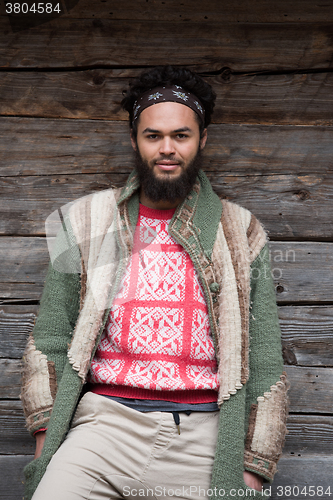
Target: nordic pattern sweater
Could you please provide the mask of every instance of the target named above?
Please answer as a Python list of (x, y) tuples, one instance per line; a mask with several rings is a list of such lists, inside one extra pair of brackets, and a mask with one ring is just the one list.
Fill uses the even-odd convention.
[(158, 210), (140, 205), (138, 223), (135, 229), (133, 251), (117, 295), (113, 303), (99, 344), (91, 364), (88, 379), (94, 393), (127, 398), (173, 401), (183, 403), (200, 403), (216, 401), (218, 384), (217, 367), (213, 343), (210, 333), (208, 312), (203, 292), (194, 267), (188, 253), (172, 237), (168, 232), (168, 227), (175, 210)]
[[(218, 367), (219, 379), (218, 403), (220, 407), (220, 424), (211, 484), (213, 491), (211, 498), (222, 498), (221, 488), (228, 494), (232, 488), (240, 493), (233, 498), (245, 498), (247, 488), (243, 479), (243, 469), (255, 472), (272, 482), (286, 433), (287, 399), (287, 381), (283, 369), (280, 334), (266, 235), (261, 225), (250, 212), (234, 204), (218, 198), (204, 173), (200, 171), (196, 183), (187, 198), (178, 206), (169, 226), (169, 233), (188, 253), (197, 272), (205, 297)], [(30, 499), (44, 473), (48, 463), (66, 436), (111, 307), (130, 258), (139, 208), (139, 180), (134, 170), (123, 189), (111, 189), (93, 194), (78, 200), (71, 208), (58, 237), (57, 249), (51, 260), (39, 313), (34, 330), (28, 341), (24, 357), (24, 370), (21, 396), (27, 421), (28, 430), (32, 433), (43, 427), (49, 428), (41, 457), (26, 466), (26, 500)], [(62, 258), (66, 261), (66, 273), (63, 266)], [(262, 498), (262, 494), (256, 491), (255, 496)], [(80, 260), (80, 273), (76, 272)]]

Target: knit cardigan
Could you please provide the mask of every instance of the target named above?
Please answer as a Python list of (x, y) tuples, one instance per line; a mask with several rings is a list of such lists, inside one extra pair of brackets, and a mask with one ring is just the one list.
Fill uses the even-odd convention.
[[(169, 233), (188, 253), (198, 274), (207, 303), (211, 332), (218, 364), (220, 420), (211, 484), (211, 499), (217, 499), (230, 492), (236, 500), (249, 496), (243, 478), (243, 469), (257, 473), (269, 481), (273, 480), (286, 432), (287, 400), (287, 382), (283, 367), (279, 326), (270, 266), (266, 234), (257, 219), (248, 211), (230, 202), (220, 199), (213, 191), (205, 174), (200, 170), (196, 183), (187, 198), (178, 206), (169, 226)], [(31, 498), (52, 456), (65, 438), (85, 383), (90, 364), (97, 347), (114, 298), (117, 292), (130, 257), (139, 208), (139, 183), (137, 173), (133, 171), (124, 188), (101, 191), (77, 200), (71, 207), (58, 236), (56, 248), (52, 256), (36, 324), (25, 351), (21, 398), (30, 432), (47, 427), (46, 439), (41, 457), (26, 465), (26, 500)], [(262, 497), (262, 493), (256, 492), (256, 497)]]

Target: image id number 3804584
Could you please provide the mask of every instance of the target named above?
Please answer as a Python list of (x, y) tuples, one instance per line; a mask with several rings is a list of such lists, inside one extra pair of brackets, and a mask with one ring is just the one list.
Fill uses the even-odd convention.
[(9, 14), (45, 14), (60, 13), (61, 11), (60, 2), (54, 5), (49, 2), (36, 2), (29, 6), (26, 2), (21, 3), (17, 2), (5, 2), (6, 9), (6, 13)]
[(320, 497), (327, 497), (332, 495), (330, 486), (299, 486), (296, 485), (292, 486), (277, 486), (276, 491), (276, 496), (279, 497), (315, 497), (313, 498)]

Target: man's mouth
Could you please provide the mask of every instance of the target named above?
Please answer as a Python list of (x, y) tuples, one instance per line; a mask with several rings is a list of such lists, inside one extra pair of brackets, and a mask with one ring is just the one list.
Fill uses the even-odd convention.
[(157, 160), (155, 163), (161, 170), (170, 171), (177, 169), (180, 163), (173, 160)]

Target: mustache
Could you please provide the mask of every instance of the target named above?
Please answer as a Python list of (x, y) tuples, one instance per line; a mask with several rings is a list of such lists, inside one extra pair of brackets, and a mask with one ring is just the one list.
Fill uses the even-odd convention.
[(151, 161), (153, 162), (151, 163), (155, 164), (162, 161), (167, 161), (172, 162), (176, 164), (182, 165), (184, 163), (182, 160), (176, 159), (174, 155), (169, 155), (171, 156), (166, 155), (163, 155)]
[[(184, 161), (177, 159), (174, 154), (170, 155), (158, 155), (159, 160), (156, 158), (148, 162), (141, 157), (139, 149), (134, 152), (134, 165), (138, 173), (141, 185), (147, 197), (153, 201), (167, 200), (168, 201), (183, 200), (191, 190), (196, 180), (197, 175), (202, 165), (202, 160), (201, 151), (199, 148), (195, 157), (187, 165)], [(171, 161), (182, 162), (180, 165), (182, 172), (175, 180), (172, 176), (162, 179), (155, 177), (154, 170), (155, 161), (164, 161)]]

